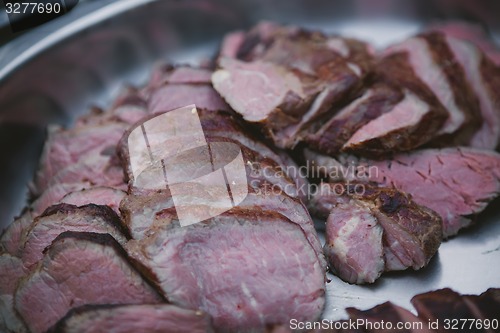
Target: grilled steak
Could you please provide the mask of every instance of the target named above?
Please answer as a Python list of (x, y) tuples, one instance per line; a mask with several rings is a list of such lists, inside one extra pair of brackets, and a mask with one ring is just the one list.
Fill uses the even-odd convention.
[(408, 195), (393, 189), (376, 187), (370, 184), (344, 185), (344, 192), (339, 194), (337, 184), (324, 184), (311, 204), (321, 206), (315, 210), (324, 210), (323, 215), (329, 214), (326, 223), (326, 235), (325, 254), (331, 267), (338, 276), (347, 282), (360, 284), (365, 283), (373, 283), (384, 271), (401, 270), (411, 267), (416, 270), (425, 266), (436, 252), (441, 242), (442, 236), (442, 225), (441, 218), (434, 212), (413, 202)]
[[(348, 98), (358, 90), (371, 62), (371, 57), (367, 45), (360, 42), (303, 30), (293, 27), (282, 27), (266, 23), (262, 23), (249, 32), (242, 42), (238, 52), (228, 52), (229, 57), (220, 58), (218, 64), (220, 68), (212, 75), (212, 82), (215, 88), (235, 111), (241, 114), (246, 121), (262, 124), (264, 131), (278, 147), (294, 147), (312, 124), (320, 119), (336, 105)], [(234, 58), (235, 53), (238, 59)]]
[(143, 280), (141, 276), (131, 265), (126, 254), (119, 244), (110, 236), (106, 234), (65, 232), (57, 237), (45, 252), (42, 262), (19, 286), (15, 295), (15, 301), (16, 309), (23, 318), (32, 333), (41, 333), (46, 331), (65, 315), (70, 309), (87, 304), (138, 304), (147, 303), (154, 304), (162, 301), (161, 297)]
[(144, 304), (142, 305), (86, 305), (73, 309), (50, 330), (49, 333), (135, 333), (139, 332), (152, 333), (208, 333), (213, 332), (211, 325), (210, 319), (207, 315), (200, 311), (187, 310), (173, 305), (154, 305)]
[(109, 234), (122, 244), (124, 244), (128, 233), (123, 227), (119, 218), (113, 210), (106, 206), (99, 206), (91, 204), (80, 207), (66, 204), (58, 204), (47, 209), (42, 215), (35, 219), (26, 236), (22, 257), (25, 266), (31, 269), (43, 256), (43, 250), (60, 234), (66, 231), (72, 231), (91, 232)]
[(44, 212), (47, 208), (59, 202), (63, 197), (69, 193), (76, 191), (80, 191), (86, 188), (90, 188), (92, 185), (88, 182), (79, 182), (75, 183), (58, 183), (48, 188), (31, 204), (31, 208), (35, 216), (37, 216)]

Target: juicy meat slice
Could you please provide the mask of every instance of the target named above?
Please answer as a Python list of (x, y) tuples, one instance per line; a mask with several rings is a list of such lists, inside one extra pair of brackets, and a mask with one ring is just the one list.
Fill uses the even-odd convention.
[(326, 243), (324, 249), (326, 257), (336, 275), (350, 283), (362, 284), (363, 283), (372, 283), (381, 275), (384, 270), (384, 264), (382, 240), (383, 229), (378, 223), (376, 219), (368, 208), (354, 202), (349, 204), (338, 204), (331, 210), (331, 214), (327, 221), (326, 230)]
[[(390, 302), (386, 302), (367, 310), (362, 311), (354, 308), (347, 308), (346, 310), (351, 320), (358, 321), (358, 320), (367, 322), (369, 327), (377, 327), (376, 322), (382, 327), (387, 327), (388, 323), (392, 323), (392, 328), (379, 329), (375, 330), (379, 333), (393, 332), (395, 327), (400, 323), (411, 323), (413, 328), (420, 324), (419, 328), (398, 329), (397, 331), (401, 333), (430, 333), (435, 332), (428, 328), (428, 322), (416, 316), (407, 310)], [(386, 323), (385, 326), (379, 324), (382, 322)], [(371, 332), (373, 330), (367, 330)]]
[(211, 78), (214, 86), (234, 110), (242, 115), (245, 120), (258, 123), (279, 148), (293, 148), (312, 127), (316, 128), (321, 119), (327, 117), (327, 113), (350, 98), (360, 89), (362, 81), (371, 67), (371, 55), (367, 44), (351, 39), (344, 39), (337, 36), (327, 36), (321, 33), (302, 30), (296, 27), (283, 27), (270, 23), (260, 23), (241, 40), (241, 35), (228, 36), (227, 44), (231, 44), (231, 38), (238, 38), (239, 49), (234, 58), (234, 45), (227, 57), (220, 57), (219, 68)]
[[(358, 180), (376, 182), (382, 186), (393, 187), (403, 192), (411, 194), (412, 198), (417, 204), (427, 207), (436, 212), (441, 216), (443, 223), (443, 234), (445, 238), (455, 235), (461, 229), (470, 225), (472, 216), (481, 212), (500, 192), (500, 155), (494, 152), (470, 148), (459, 148), (429, 149), (420, 150), (409, 153), (401, 153), (388, 160), (376, 160), (358, 159), (351, 156), (340, 156), (338, 161), (332, 158), (310, 151), (306, 152), (309, 163), (322, 167), (325, 176), (332, 175), (336, 176), (340, 175), (345, 180), (354, 181)], [(360, 175), (356, 170), (361, 171)]]
[(426, 143), (435, 134), (437, 129), (441, 126), (443, 118), (437, 116), (435, 110), (416, 95), (409, 91), (405, 91), (403, 100), (396, 104), (389, 112), (385, 113), (358, 129), (342, 147), (343, 151), (366, 156), (378, 156), (390, 154), (396, 151), (407, 151)]
[[(213, 317), (215, 330), (232, 331), (241, 329), (250, 330), (261, 330), (269, 323), (288, 323), (291, 318), (302, 320), (314, 320), (320, 317), (324, 304), (324, 272), (318, 260), (317, 255), (299, 226), (278, 213), (253, 209), (234, 208), (224, 214), (205, 221), (184, 227), (179, 227), (179, 223), (175, 222), (160, 227), (148, 237), (139, 241), (130, 241), (127, 246), (132, 256), (140, 259), (149, 270), (166, 297), (173, 303), (184, 307), (203, 310)], [(284, 280), (290, 288), (282, 288)]]
[(73, 205), (78, 206), (82, 206), (87, 205), (92, 203), (98, 205), (104, 205), (108, 206), (114, 210), (119, 215), (119, 206), (121, 201), (127, 193), (121, 190), (109, 187), (98, 186), (85, 189), (78, 191), (71, 192), (67, 194), (61, 199), (60, 203), (64, 203)]
[(37, 193), (43, 192), (46, 188), (52, 177), (60, 170), (77, 162), (86, 160), (93, 156), (102, 154), (111, 148), (114, 148), (125, 131), (127, 124), (112, 122), (107, 124), (82, 126), (67, 130), (53, 127), (49, 128), (49, 136), (45, 144), (40, 163), (41, 167), (37, 174)]
[(470, 142), (470, 146), (477, 148), (495, 149), (499, 145), (500, 137), (500, 99), (496, 96), (497, 92), (500, 88), (500, 70), (475, 47), (471, 44), (456, 38), (451, 37), (447, 37), (446, 40), (457, 61), (465, 71), (465, 75), (479, 101), (480, 111), (483, 121), (482, 125), (479, 130), (475, 133)]
[(189, 84), (167, 84), (160, 87), (152, 93), (149, 102), (149, 111), (152, 113), (159, 113), (171, 110), (185, 106), (188, 104), (194, 104), (198, 107), (214, 111), (221, 110), (229, 111), (230, 109), (224, 101), (214, 89), (208, 84), (199, 85)]
[(368, 88), (363, 94), (341, 110), (323, 125), (316, 133), (312, 133), (307, 136), (305, 140), (309, 147), (327, 155), (334, 155), (340, 152), (341, 149), (347, 142), (362, 126), (388, 112), (403, 98), (403, 94), (399, 90), (386, 85), (382, 83), (378, 83)]
[(19, 280), (25, 276), (27, 272), (23, 265), (22, 261), (17, 257), (16, 257), (6, 253), (0, 255), (0, 331), (8, 333), (21, 333), (28, 332), (24, 324), (14, 309), (14, 293), (17, 287)]
[(23, 318), (32, 333), (41, 333), (45, 332), (66, 314), (70, 309), (87, 304), (137, 304), (148, 303), (153, 304), (160, 303), (162, 299), (151, 286), (146, 283), (142, 277), (130, 263), (124, 249), (109, 235), (105, 234), (66, 232), (57, 237), (45, 251), (43, 260), (19, 286), (15, 295), (15, 301), (16, 309)]
[(343, 193), (338, 193), (335, 184), (323, 184), (317, 198), (311, 204), (323, 200), (329, 202), (330, 206), (323, 204), (323, 208), (329, 208), (329, 215), (326, 223), (326, 235), (325, 254), (331, 265), (339, 277), (351, 283), (372, 283), (380, 276), (383, 271), (402, 270), (411, 267), (416, 270), (425, 266), (437, 251), (442, 239), (442, 222), (438, 214), (427, 208), (418, 205), (407, 195), (392, 188), (381, 188), (368, 184), (360, 184), (356, 186), (352, 184), (344, 184)]
[(462, 21), (457, 21), (453, 22), (445, 22), (433, 24), (427, 28), (432, 31), (439, 31), (450, 37), (463, 40), (473, 44), (486, 54), (491, 61), (498, 66), (500, 66), (500, 48), (492, 40), (483, 27), (478, 24)]
[(71, 310), (48, 332), (57, 333), (106, 333), (110, 332), (119, 333), (134, 333), (138, 332), (155, 333), (198, 333), (213, 332), (210, 319), (204, 312), (185, 309), (172, 305), (158, 305), (142, 304), (140, 305), (85, 305)]
[(47, 208), (53, 205), (58, 203), (64, 196), (71, 192), (83, 190), (93, 186), (88, 182), (81, 182), (77, 183), (58, 183), (51, 186), (44, 191), (31, 205), (34, 215), (37, 216), (44, 212)]
[(22, 249), (24, 245), (26, 235), (33, 221), (33, 214), (29, 211), (25, 211), (21, 216), (17, 218), (5, 229), (0, 238), (0, 253), (6, 252), (14, 256), (20, 257), (22, 253)]
[(496, 153), (468, 148), (448, 148), (439, 150), (435, 149), (422, 150), (411, 153), (398, 155), (388, 161), (373, 161), (367, 162), (378, 169), (378, 173), (372, 173), (372, 180), (388, 186), (393, 186), (400, 190), (411, 194), (416, 203), (427, 207), (437, 212), (443, 218), (443, 236), (448, 237), (454, 235), (461, 229), (471, 224), (470, 216), (480, 213), (500, 192), (500, 155)]
[(67, 204), (58, 204), (47, 209), (42, 215), (35, 219), (26, 236), (22, 257), (25, 266), (30, 269), (43, 258), (43, 251), (58, 235), (66, 231), (92, 232), (97, 233), (109, 234), (122, 244), (126, 242), (128, 232), (123, 226), (121, 221), (114, 211), (110, 207), (91, 204), (79, 207)]

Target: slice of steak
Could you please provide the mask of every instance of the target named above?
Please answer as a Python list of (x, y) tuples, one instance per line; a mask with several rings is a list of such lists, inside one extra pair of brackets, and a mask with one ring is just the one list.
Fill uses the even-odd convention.
[(112, 209), (106, 206), (100, 206), (92, 204), (79, 207), (67, 204), (59, 204), (50, 207), (41, 215), (35, 219), (26, 236), (22, 257), (25, 266), (30, 269), (42, 259), (44, 249), (60, 234), (66, 231), (92, 232), (96, 233), (109, 234), (120, 243), (124, 244), (129, 235), (125, 227), (124, 228), (120, 219)]
[(91, 156), (100, 155), (110, 148), (114, 148), (123, 134), (127, 126), (126, 124), (114, 123), (108, 123), (97, 126), (91, 125), (78, 127), (68, 130), (53, 127), (49, 128), (49, 135), (43, 151), (40, 163), (40, 169), (37, 173), (36, 188), (38, 194), (44, 191), (53, 176), (62, 169), (79, 161), (88, 160)]
[[(361, 86), (362, 81), (371, 67), (371, 55), (367, 44), (351, 39), (345, 39), (335, 36), (327, 36), (319, 32), (307, 31), (294, 27), (283, 27), (270, 23), (261, 23), (249, 32), (242, 42), (236, 59), (231, 55), (219, 58), (219, 68), (211, 78), (214, 86), (234, 110), (242, 115), (245, 120), (260, 124), (267, 135), (280, 147), (293, 147), (305, 136), (312, 126), (316, 127), (333, 107), (352, 97)], [(250, 62), (243, 62), (239, 58)]]
[[(386, 49), (383, 53), (384, 58), (390, 55), (403, 54), (407, 56), (407, 64), (412, 69), (416, 80), (431, 90), (445, 110), (447, 114), (447, 120), (440, 129), (437, 134), (453, 134), (466, 123), (466, 111), (458, 106), (455, 93), (460, 89), (453, 89), (452, 84), (450, 80), (452, 76), (451, 72), (461, 72), (461, 70), (454, 60), (452, 54), (444, 41), (444, 37), (439, 34), (435, 33), (426, 35), (412, 37), (400, 43), (393, 45)], [(385, 66), (379, 70), (384, 71), (390, 69)], [(455, 73), (463, 79), (464, 77), (463, 73)], [(387, 73), (388, 77), (393, 73)]]
[(447, 37), (447, 42), (457, 61), (461, 65), (465, 72), (466, 77), (479, 101), (480, 111), (483, 121), (481, 128), (475, 134), (470, 141), (470, 146), (477, 148), (495, 149), (499, 145), (500, 139), (500, 100), (497, 96), (497, 92), (500, 88), (500, 70), (482, 53), (470, 43), (451, 37)]
[(304, 139), (309, 147), (327, 155), (334, 155), (339, 153), (341, 149), (353, 135), (358, 130), (369, 122), (390, 111), (399, 102), (403, 99), (403, 95), (400, 91), (382, 83), (376, 83), (365, 91), (363, 95), (356, 99), (341, 110), (329, 120), (315, 133), (310, 134)]
[[(178, 221), (160, 226), (148, 237), (139, 241), (129, 241), (128, 246), (129, 252), (144, 263), (167, 298), (173, 303), (184, 307), (206, 311), (213, 319), (216, 331), (254, 330), (263, 330), (267, 324), (288, 323), (291, 318), (301, 320), (314, 320), (320, 317), (324, 304), (324, 273), (314, 249), (310, 245), (303, 230), (296, 224), (278, 213), (260, 210), (256, 207), (251, 210), (237, 207), (218, 216), (205, 221), (184, 227), (180, 227)], [(281, 288), (285, 280), (290, 288)]]
[(445, 238), (455, 235), (460, 229), (471, 225), (473, 216), (481, 212), (500, 193), (500, 155), (494, 152), (470, 148), (459, 148), (431, 149), (420, 150), (409, 153), (401, 153), (388, 160), (375, 160), (357, 159), (350, 156), (340, 156), (338, 160), (309, 151), (307, 155), (310, 163), (321, 167), (326, 175), (343, 176), (345, 180), (356, 181), (372, 181), (386, 187), (394, 187), (403, 192), (410, 194), (416, 203), (429, 208), (438, 213), (443, 221), (443, 234)]
[(7, 333), (22, 333), (27, 332), (27, 329), (19, 316), (14, 309), (14, 305), (13, 301), (14, 297), (14, 293), (21, 278), (25, 276), (27, 272), (23, 265), (22, 261), (17, 257), (16, 257), (6, 253), (0, 255), (0, 331)]
[(219, 57), (236, 58), (241, 47), (246, 37), (245, 32), (241, 31), (235, 31), (225, 35), (222, 41), (221, 46), (219, 52)]
[(145, 282), (142, 277), (130, 263), (127, 255), (121, 246), (108, 234), (65, 232), (57, 237), (45, 251), (43, 259), (33, 272), (19, 285), (15, 295), (15, 303), (16, 309), (23, 318), (32, 333), (41, 333), (45, 332), (65, 315), (70, 309), (87, 304), (153, 304), (163, 302), (161, 298), (152, 287)]
[(210, 319), (204, 312), (185, 309), (172, 305), (158, 305), (143, 304), (139, 305), (86, 305), (70, 310), (48, 333), (135, 333), (139, 332), (152, 333), (209, 333), (213, 332)]
[[(365, 322), (365, 330), (368, 332), (386, 333), (393, 332), (396, 328), (399, 333), (430, 333), (435, 332), (429, 328), (429, 323), (419, 318), (407, 310), (390, 302), (386, 302), (367, 310), (362, 311), (351, 307), (346, 309), (347, 312), (351, 320), (356, 321), (361, 321)], [(404, 326), (400, 328), (402, 322)]]
[(426, 143), (431, 138), (442, 123), (442, 118), (436, 115), (435, 109), (432, 108), (416, 95), (409, 91), (404, 91), (404, 98), (398, 103), (388, 112), (369, 122), (357, 130), (343, 146), (342, 151), (353, 153), (357, 155), (378, 157), (390, 154), (396, 151), (407, 151)]
[(48, 188), (31, 204), (31, 208), (33, 211), (34, 216), (37, 216), (44, 212), (47, 208), (53, 205), (58, 203), (63, 197), (69, 193), (82, 190), (93, 186), (88, 182), (80, 182), (78, 183), (58, 183), (53, 185)]
[[(465, 72), (466, 70), (457, 58), (448, 43), (444, 34), (437, 32), (432, 32), (419, 35), (429, 46), (434, 62), (441, 71), (444, 77), (442, 81), (433, 76), (432, 81), (436, 86), (431, 86), (436, 95), (448, 111), (450, 115), (440, 132), (443, 136), (435, 138), (434, 144), (442, 146), (459, 145), (467, 145), (473, 136), (481, 126), (483, 122), (481, 115), (479, 101), (470, 82), (468, 82)], [(447, 82), (448, 86), (444, 83)]]
[(432, 31), (439, 31), (450, 37), (463, 40), (473, 44), (486, 54), (491, 61), (498, 66), (500, 66), (500, 48), (494, 43), (492, 39), (481, 25), (469, 22), (461, 21), (450, 22), (445, 22), (433, 24), (427, 28)]
[(33, 214), (28, 209), (19, 217), (14, 220), (3, 232), (0, 238), (0, 254), (5, 252), (13, 256), (20, 257), (22, 253), (22, 249), (24, 245), (26, 235), (33, 221)]
[(448, 237), (454, 235), (461, 229), (471, 224), (471, 216), (479, 213), (500, 193), (500, 155), (493, 152), (464, 148), (446, 148), (448, 149), (435, 150), (431, 149), (395, 156), (393, 160), (369, 163), (378, 169), (378, 173), (372, 173), (373, 180), (388, 186), (393, 186), (400, 190), (411, 194), (414, 201), (435, 211), (443, 218), (443, 236)]
[[(490, 288), (479, 296), (473, 295), (464, 295), (463, 299), (473, 314), (475, 318), (484, 320), (489, 319), (490, 321), (498, 316), (498, 310), (500, 306), (500, 289)], [(490, 327), (491, 329), (486, 331), (494, 333), (494, 330)]]
[(326, 235), (325, 254), (330, 264), (338, 276), (349, 283), (372, 283), (380, 276), (383, 271), (402, 270), (412, 267), (415, 271), (425, 266), (437, 251), (442, 239), (442, 222), (438, 214), (427, 208), (418, 205), (407, 195), (392, 188), (381, 188), (368, 184), (356, 184), (361, 186), (356, 186), (352, 184), (342, 184), (345, 192), (339, 193), (336, 184), (322, 184), (319, 196), (326, 196), (331, 206), (326, 223)]
[(60, 203), (64, 203), (77, 206), (82, 206), (90, 204), (105, 205), (111, 208), (119, 215), (119, 206), (121, 201), (127, 193), (121, 190), (109, 187), (100, 186), (96, 186), (78, 191), (71, 192), (67, 194), (61, 199)]

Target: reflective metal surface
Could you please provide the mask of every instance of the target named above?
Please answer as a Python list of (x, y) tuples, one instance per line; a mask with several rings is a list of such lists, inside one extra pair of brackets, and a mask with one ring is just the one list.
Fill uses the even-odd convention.
[[(166, 60), (183, 63), (196, 63), (213, 55), (224, 33), (231, 30), (247, 28), (259, 20), (265, 19), (323, 29), (366, 39), (380, 46), (405, 37), (430, 21), (451, 18), (469, 19), (483, 23), (494, 33), (500, 30), (500, 1), (443, 0), (431, 1), (366, 0), (360, 1), (294, 0), (283, 1), (201, 0), (131, 0), (115, 1), (105, 0), (84, 2), (66, 15), (39, 28), (24, 34), (0, 48), (0, 197), (0, 227), (6, 226), (27, 202), (27, 183), (32, 179), (43, 143), (46, 124), (54, 122), (66, 124), (93, 105), (107, 106), (124, 84), (140, 84), (144, 83), (154, 62)], [(330, 319), (345, 318), (344, 307), (351, 306), (365, 309), (388, 300), (409, 308), (409, 298), (418, 293), (447, 286), (464, 293), (479, 293), (490, 287), (500, 287), (500, 209), (498, 201), (477, 219), (477, 225), (442, 245), (437, 255), (428, 267), (418, 272), (409, 271), (385, 275), (373, 286), (357, 286), (349, 285), (332, 276), (327, 288), (328, 296), (324, 317)]]

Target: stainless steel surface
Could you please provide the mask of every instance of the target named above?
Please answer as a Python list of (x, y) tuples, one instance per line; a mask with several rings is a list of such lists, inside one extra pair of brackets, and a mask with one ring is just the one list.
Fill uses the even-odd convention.
[[(266, 19), (306, 26), (363, 38), (382, 46), (417, 31), (420, 26), (433, 20), (448, 18), (466, 18), (484, 23), (494, 32), (498, 31), (499, 1), (463, 1), (459, 0), (421, 1), (332, 1), (304, 0), (282, 1), (166, 0), (160, 1), (146, 0), (128, 1), (90, 1), (88, 6), (79, 5), (68, 15), (23, 35), (0, 49), (0, 180), (0, 227), (7, 225), (26, 203), (26, 186), (32, 178), (43, 143), (45, 126), (50, 122), (67, 123), (94, 104), (105, 107), (113, 99), (120, 87), (127, 83), (138, 84), (144, 83), (153, 64), (164, 60), (195, 63), (213, 55), (224, 33), (231, 30), (246, 28), (261, 19)], [(332, 276), (327, 286), (328, 299), (324, 317), (330, 319), (345, 318), (344, 307), (352, 306), (364, 309), (389, 300), (408, 308), (410, 297), (418, 293), (447, 286), (464, 293), (479, 293), (490, 287), (500, 287), (500, 209), (498, 201), (478, 218), (477, 225), (442, 245), (438, 254), (428, 267), (418, 272), (409, 271), (385, 275), (373, 286), (356, 286), (347, 284)]]

